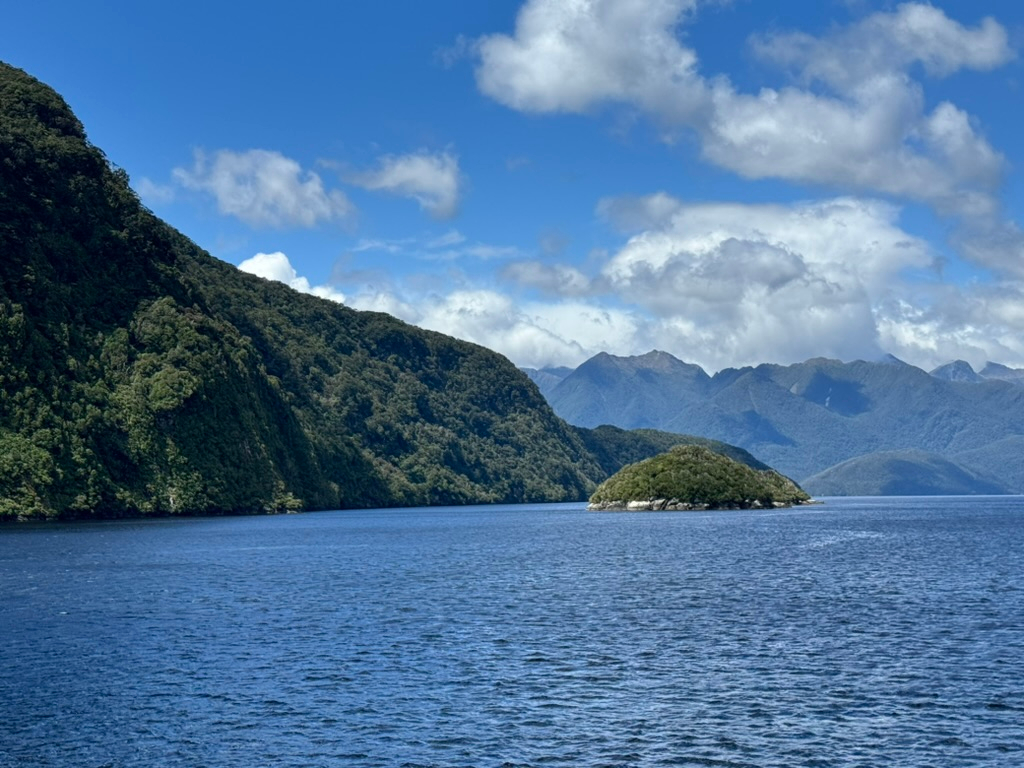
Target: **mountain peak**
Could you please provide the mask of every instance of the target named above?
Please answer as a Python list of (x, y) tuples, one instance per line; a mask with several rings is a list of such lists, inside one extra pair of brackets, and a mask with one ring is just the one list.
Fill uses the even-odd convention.
[(982, 378), (1012, 381), (1024, 381), (1024, 370), (1011, 368), (1005, 365), (988, 361), (979, 373)]
[(930, 375), (943, 380), (961, 382), (979, 382), (985, 379), (975, 372), (972, 366), (964, 360), (955, 360), (940, 366), (931, 371)]

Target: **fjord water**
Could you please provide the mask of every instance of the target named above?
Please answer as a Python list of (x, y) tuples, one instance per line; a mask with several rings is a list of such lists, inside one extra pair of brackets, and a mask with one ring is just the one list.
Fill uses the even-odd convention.
[(587, 513), (580, 504), (357, 511), (286, 516), (17, 526), (0, 529), (0, 766), (876, 766), (1006, 766), (1024, 762), (1024, 498), (848, 499), (792, 510), (691, 513)]

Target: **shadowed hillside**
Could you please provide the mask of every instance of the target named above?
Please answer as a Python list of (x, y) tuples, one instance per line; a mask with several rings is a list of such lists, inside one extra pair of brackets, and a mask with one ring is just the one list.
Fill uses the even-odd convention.
[(851, 459), (806, 479), (803, 486), (810, 492), (822, 496), (851, 495), (860, 496), (883, 495), (954, 495), (1003, 494), (1008, 492), (1004, 486), (961, 465), (938, 456), (919, 451), (886, 451)]

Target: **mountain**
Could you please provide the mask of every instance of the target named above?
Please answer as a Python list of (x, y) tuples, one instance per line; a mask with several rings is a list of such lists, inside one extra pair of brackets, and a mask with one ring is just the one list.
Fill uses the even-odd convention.
[(604, 476), (575, 431), (555, 416), (532, 383), (504, 358), (483, 348), (412, 327), (384, 314), (362, 313), (256, 278), (211, 257), (142, 207), (125, 176), (88, 142), (82, 126), (58, 94), (19, 70), (3, 65), (0, 74), (0, 516), (106, 516), (415, 504), (580, 499)]
[(938, 367), (931, 371), (931, 375), (937, 378), (949, 381), (954, 381), (976, 383), (986, 380), (985, 378), (974, 371), (970, 364), (961, 360), (956, 360)]
[(552, 389), (563, 379), (572, 372), (573, 369), (566, 367), (552, 367), (543, 369), (525, 368), (520, 368), (538, 387), (543, 395)]
[(275, 511), (405, 505), (581, 500), (622, 464), (653, 455), (686, 436), (573, 428), (555, 415), (533, 382), (503, 357), (478, 346), (415, 328), (385, 314), (356, 311), (247, 274), (210, 256), (141, 205), (123, 172), (110, 164), (57, 93), (18, 69), (0, 63), (0, 520)]
[(580, 426), (593, 427), (605, 424), (634, 427), (649, 427), (677, 431), (660, 425), (658, 414), (665, 414), (683, 397), (700, 397), (711, 380), (699, 366), (683, 363), (665, 352), (653, 351), (641, 356), (624, 358), (601, 353), (586, 361), (549, 391), (549, 400), (567, 421)]
[(962, 381), (932, 375), (894, 358), (846, 363), (820, 358), (789, 366), (771, 365), (723, 370), (710, 377), (699, 368), (660, 352), (636, 357), (598, 355), (578, 367), (547, 394), (556, 412), (571, 423), (590, 428), (606, 423), (626, 429), (645, 428), (700, 435), (744, 448), (788, 476), (802, 480), (849, 459), (881, 451), (919, 450), (942, 456), (995, 481), (1011, 492), (1024, 492), (1024, 452), (992, 451), (991, 446), (1024, 435), (1024, 386), (1001, 380)]
[(912, 450), (879, 452), (851, 459), (806, 479), (803, 484), (808, 492), (821, 496), (848, 495), (868, 496), (873, 495), (949, 495), (1004, 494), (1008, 490), (997, 482), (984, 477), (962, 465), (933, 454)]
[(1024, 370), (1020, 369), (1014, 369), (998, 363), (988, 362), (979, 373), (982, 378), (1008, 381), (1019, 384), (1024, 384)]

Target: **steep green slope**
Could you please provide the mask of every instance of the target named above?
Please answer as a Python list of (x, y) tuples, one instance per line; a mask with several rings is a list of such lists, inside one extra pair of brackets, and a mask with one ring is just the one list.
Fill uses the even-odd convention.
[[(625, 467), (600, 485), (590, 499), (591, 508), (605, 509), (624, 508), (631, 502), (666, 501), (668, 509), (674, 506), (708, 508), (766, 506), (801, 503), (810, 497), (787, 478), (771, 470), (759, 471), (703, 446), (681, 445), (657, 456)], [(653, 508), (662, 509), (667, 506), (658, 503)]]
[(936, 455), (918, 451), (886, 451), (853, 458), (802, 481), (808, 492), (823, 496), (920, 495), (963, 495), (1008, 493), (1006, 488), (990, 478), (984, 477), (964, 466)]
[(554, 415), (532, 383), (505, 359), (480, 347), (414, 328), (386, 315), (354, 311), (251, 276), (212, 258), (143, 208), (120, 172), (87, 140), (81, 125), (58, 94), (19, 70), (0, 64), (0, 517), (110, 516), (441, 503), (580, 499), (604, 474), (574, 431)]

